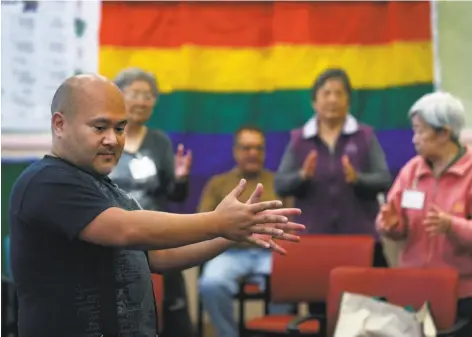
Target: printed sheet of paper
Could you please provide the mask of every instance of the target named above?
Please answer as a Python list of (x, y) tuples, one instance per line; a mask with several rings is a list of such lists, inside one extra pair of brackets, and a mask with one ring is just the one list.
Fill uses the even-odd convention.
[[(1, 114), (2, 132), (13, 133), (36, 133), (48, 131), (50, 127), (50, 107), (54, 93), (62, 81), (78, 72), (96, 72), (98, 64), (98, 33), (100, 17), (100, 1), (2, 1), (1, 25), (2, 63), (1, 83), (2, 91)], [(95, 56), (85, 56), (91, 53)], [(89, 63), (84, 65), (84, 59)], [(83, 48), (86, 43), (88, 49)]]

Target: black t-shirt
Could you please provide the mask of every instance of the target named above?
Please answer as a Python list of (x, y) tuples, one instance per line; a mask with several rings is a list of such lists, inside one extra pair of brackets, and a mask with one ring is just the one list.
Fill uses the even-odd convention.
[(11, 260), (13, 277), (19, 298), (19, 334), (23, 337), (47, 336), (52, 337), (101, 337), (100, 294), (100, 280), (103, 275), (101, 265), (106, 252), (114, 251), (114, 261), (117, 315), (120, 337), (156, 337), (156, 312), (149, 267), (146, 254), (141, 251), (109, 248), (88, 243), (78, 239), (78, 234), (100, 213), (111, 207), (118, 207), (129, 210), (135, 210), (140, 208), (136, 201), (114, 185), (108, 178), (94, 176), (58, 158), (47, 156), (26, 169), (17, 180), (12, 191), (9, 210), (11, 229)]

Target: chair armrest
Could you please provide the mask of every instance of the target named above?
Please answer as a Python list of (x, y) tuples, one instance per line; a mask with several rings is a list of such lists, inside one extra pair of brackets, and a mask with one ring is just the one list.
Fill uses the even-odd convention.
[(319, 335), (321, 336), (325, 336), (326, 334), (326, 323), (327, 321), (325, 316), (321, 315), (309, 315), (302, 317), (298, 317), (293, 320), (287, 324), (287, 329), (286, 327), (287, 332), (291, 333), (292, 334), (300, 334), (300, 325), (304, 323), (305, 322), (312, 320), (316, 320), (320, 322), (320, 328)]
[(451, 328), (444, 330), (438, 331), (437, 336), (438, 337), (445, 337), (458, 336), (459, 333), (470, 323), (468, 319), (466, 319), (460, 318)]

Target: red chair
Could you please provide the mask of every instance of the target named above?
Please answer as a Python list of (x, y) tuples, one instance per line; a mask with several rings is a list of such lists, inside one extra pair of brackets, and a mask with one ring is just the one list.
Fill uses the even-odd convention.
[(327, 316), (328, 324), (327, 328), (328, 332), (327, 336), (333, 336), (338, 316), (339, 306), (343, 292), (349, 292), (372, 296), (385, 297), (388, 302), (403, 306), (411, 305), (418, 310), (428, 300), (437, 326), (441, 333), (437, 336), (449, 336), (454, 335), (464, 327), (468, 322), (462, 320), (455, 325), (456, 317), (458, 278), (458, 273), (451, 269), (418, 269), (396, 268), (392, 269), (382, 268), (369, 268), (339, 267), (332, 271), (330, 279), (330, 287), (328, 299)]
[(158, 323), (159, 333), (163, 331), (163, 326), (164, 322), (163, 317), (163, 304), (164, 290), (163, 279), (162, 275), (152, 273), (154, 274), (151, 274), (153, 285), (154, 296), (156, 301)]
[[(350, 266), (371, 266), (373, 261), (374, 241), (371, 236), (324, 236), (304, 235), (300, 243), (281, 243), (288, 251), (288, 256), (283, 256), (273, 253), (273, 266), (269, 284), (270, 300), (277, 303), (321, 302), (327, 299), (330, 271), (336, 267), (345, 265)], [(243, 335), (273, 335), (288, 334), (288, 327), (290, 323), (297, 319), (297, 315), (268, 315), (251, 320), (246, 323)], [(323, 336), (325, 329), (325, 322), (322, 316), (317, 320), (313, 320), (300, 324), (298, 332), (302, 334), (317, 335)]]

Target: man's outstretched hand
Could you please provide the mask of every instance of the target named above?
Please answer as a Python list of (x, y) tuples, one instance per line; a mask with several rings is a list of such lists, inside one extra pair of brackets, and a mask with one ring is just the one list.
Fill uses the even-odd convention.
[(222, 221), (217, 224), (217, 235), (236, 242), (246, 242), (266, 248), (272, 249), (286, 255), (286, 251), (280, 246), (275, 243), (274, 238), (289, 241), (299, 241), (300, 238), (296, 235), (288, 233), (305, 229), (305, 226), (295, 223), (289, 221), (288, 217), (300, 214), (301, 210), (294, 208), (282, 208), (282, 202), (277, 200), (272, 201), (260, 202), (260, 198), (263, 192), (263, 186), (259, 183), (246, 203), (242, 203), (238, 199), (244, 191), (247, 182), (243, 179), (235, 189), (225, 197), (215, 210), (219, 215)]
[[(288, 221), (287, 223), (281, 224), (273, 223), (275, 224), (264, 224), (264, 226), (271, 226), (274, 228), (281, 229), (285, 232), (279, 235), (275, 235), (253, 234), (247, 237), (246, 241), (264, 248), (269, 248), (283, 255), (287, 254), (286, 250), (275, 242), (274, 239), (296, 242), (300, 241), (300, 237), (291, 233), (305, 229), (304, 225)], [(280, 208), (278, 209), (268, 210), (261, 212), (267, 214), (275, 214), (289, 217), (301, 214), (301, 210), (297, 208)], [(250, 204), (257, 203), (262, 195), (263, 191), (263, 184), (258, 184), (250, 197), (245, 204)], [(260, 226), (259, 224), (254, 226)]]

